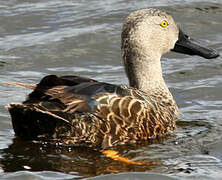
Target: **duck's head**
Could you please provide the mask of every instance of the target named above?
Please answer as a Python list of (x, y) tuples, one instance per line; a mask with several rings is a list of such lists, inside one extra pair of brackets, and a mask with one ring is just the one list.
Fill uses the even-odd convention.
[(201, 45), (185, 34), (180, 30), (171, 16), (160, 10), (156, 9), (150, 9), (144, 9), (138, 10), (133, 12), (127, 17), (123, 26), (122, 39), (122, 46), (123, 54), (129, 54), (129, 49), (131, 52), (131, 56), (135, 56), (132, 54), (137, 54), (141, 53), (146, 56), (160, 56), (165, 53), (171, 50), (177, 52), (190, 55), (198, 55), (205, 58), (209, 59), (218, 57), (219, 55), (215, 50), (201, 46)]

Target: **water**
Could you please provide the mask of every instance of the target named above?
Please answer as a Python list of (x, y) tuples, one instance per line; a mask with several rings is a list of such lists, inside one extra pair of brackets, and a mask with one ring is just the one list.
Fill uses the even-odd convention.
[[(148, 179), (222, 179), (222, 77), (222, 58), (207, 60), (201, 58), (169, 53), (162, 60), (164, 76), (180, 108), (181, 118), (174, 135), (165, 139), (150, 144), (122, 146), (117, 148), (120, 155), (141, 162), (153, 162), (158, 165), (148, 166), (129, 165), (112, 160), (97, 152), (88, 149), (55, 147), (47, 144), (36, 144), (32, 142), (23, 142), (15, 138), (9, 115), (5, 107), (8, 103), (23, 101), (29, 90), (0, 83), (1, 98), (0, 105), (0, 178), (11, 179), (76, 179), (90, 177), (97, 179)], [(18, 0), (0, 1), (0, 81), (16, 81), (30, 83), (37, 83), (44, 75), (51, 74), (76, 74), (111, 83), (128, 83), (122, 65), (120, 53), (120, 37), (122, 22), (129, 12), (143, 7), (155, 7), (162, 8), (173, 16), (181, 28), (189, 34), (221, 52), (222, 48), (221, 20), (222, 10), (222, 0), (202, 1), (163, 0), (143, 1), (111, 0), (107, 1), (94, 0), (90, 1), (83, 0), (78, 2), (69, 0), (60, 1), (38, 0), (32, 1)], [(117, 176), (112, 173), (122, 173)], [(108, 173), (106, 177), (101, 176)]]

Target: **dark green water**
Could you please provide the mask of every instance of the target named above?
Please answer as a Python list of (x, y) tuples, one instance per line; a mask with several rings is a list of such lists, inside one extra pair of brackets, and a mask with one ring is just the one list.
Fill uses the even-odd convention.
[[(120, 155), (144, 163), (153, 162), (158, 165), (146, 166), (130, 165), (112, 160), (99, 153), (89, 149), (75, 148), (65, 148), (43, 144), (36, 144), (32, 142), (24, 142), (15, 138), (9, 115), (5, 107), (8, 103), (23, 101), (29, 90), (0, 83), (0, 179), (76, 179), (90, 177), (97, 179), (165, 179), (222, 179), (222, 58), (208, 60), (193, 56), (194, 57), (169, 53), (162, 60), (164, 77), (176, 100), (181, 112), (181, 119), (175, 132), (171, 137), (149, 144), (122, 146), (117, 148)], [(163, 9), (173, 16), (181, 28), (188, 34), (211, 47), (216, 48), (221, 54), (222, 50), (222, 0), (202, 1), (163, 0), (141, 1), (111, 0), (107, 1), (94, 0), (90, 1), (54, 0), (37, 0), (33, 1), (23, 0), (0, 1), (0, 82), (7, 81), (16, 81), (30, 83), (37, 83), (45, 74), (76, 74), (111, 83), (128, 84), (122, 65), (120, 50), (120, 36), (122, 23), (125, 17), (133, 10), (146, 7), (155, 7)], [(115, 175), (112, 173), (124, 173)], [(109, 175), (103, 177), (104, 173)]]

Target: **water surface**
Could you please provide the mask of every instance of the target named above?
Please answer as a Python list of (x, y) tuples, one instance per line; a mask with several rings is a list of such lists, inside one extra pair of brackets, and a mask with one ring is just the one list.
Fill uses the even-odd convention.
[[(220, 179), (222, 175), (222, 77), (222, 58), (208, 60), (194, 56), (188, 56), (170, 53), (163, 57), (162, 62), (164, 77), (177, 102), (180, 109), (181, 119), (174, 134), (168, 137), (149, 144), (139, 144), (117, 147), (120, 155), (139, 162), (153, 162), (157, 165), (147, 166), (129, 165), (110, 159), (99, 153), (89, 149), (56, 147), (48, 144), (36, 144), (32, 142), (24, 142), (15, 138), (9, 115), (5, 107), (9, 102), (21, 102), (30, 91), (25, 89), (2, 84), (0, 86), (1, 97), (0, 106), (0, 177), (8, 179), (45, 179), (49, 178), (56, 179), (68, 179), (90, 177), (97, 179), (104, 179), (103, 174), (107, 174), (106, 179), (143, 179)], [(183, 30), (188, 34), (222, 53), (222, 39), (221, 28), (222, 3), (220, 0), (206, 1), (159, 0), (145, 1), (110, 0), (106, 1), (95, 0), (89, 1), (83, 0), (78, 2), (69, 0), (60, 1), (38, 0), (32, 1), (18, 0), (0, 1), (0, 81), (16, 81), (30, 83), (37, 83), (44, 75), (51, 74), (64, 75), (73, 74), (80, 75), (111, 83), (122, 84), (128, 84), (122, 65), (120, 50), (120, 36), (122, 23), (125, 17), (133, 10), (146, 7), (154, 7), (163, 9), (172, 15)], [(124, 173), (116, 176), (112, 173)]]

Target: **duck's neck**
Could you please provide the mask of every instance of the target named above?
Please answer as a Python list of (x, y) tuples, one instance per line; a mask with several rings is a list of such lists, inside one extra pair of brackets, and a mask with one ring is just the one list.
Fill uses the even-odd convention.
[(125, 56), (123, 53), (123, 58), (125, 66), (126, 73), (128, 77), (130, 86), (141, 90), (148, 93), (149, 94), (152, 92), (160, 91), (164, 91), (170, 94), (170, 93), (166, 85), (162, 76), (162, 72), (161, 63), (160, 61), (161, 55), (150, 53), (148, 54), (150, 55), (136, 53), (131, 51), (130, 56)]
[[(122, 54), (126, 73), (128, 77), (130, 86), (138, 89), (146, 93), (147, 96), (150, 97), (155, 104), (159, 112), (161, 112), (166, 121), (168, 121), (168, 118), (173, 119), (178, 119), (178, 109), (173, 97), (165, 83), (165, 82), (162, 76), (162, 71), (160, 59), (162, 54), (157, 54), (154, 50), (148, 51), (151, 49), (146, 49), (142, 52), (140, 48), (134, 48), (137, 46), (133, 46), (133, 48), (129, 48), (129, 44), (128, 46), (122, 46)], [(172, 128), (176, 125), (173, 123)], [(166, 111), (167, 113), (163, 115)]]

